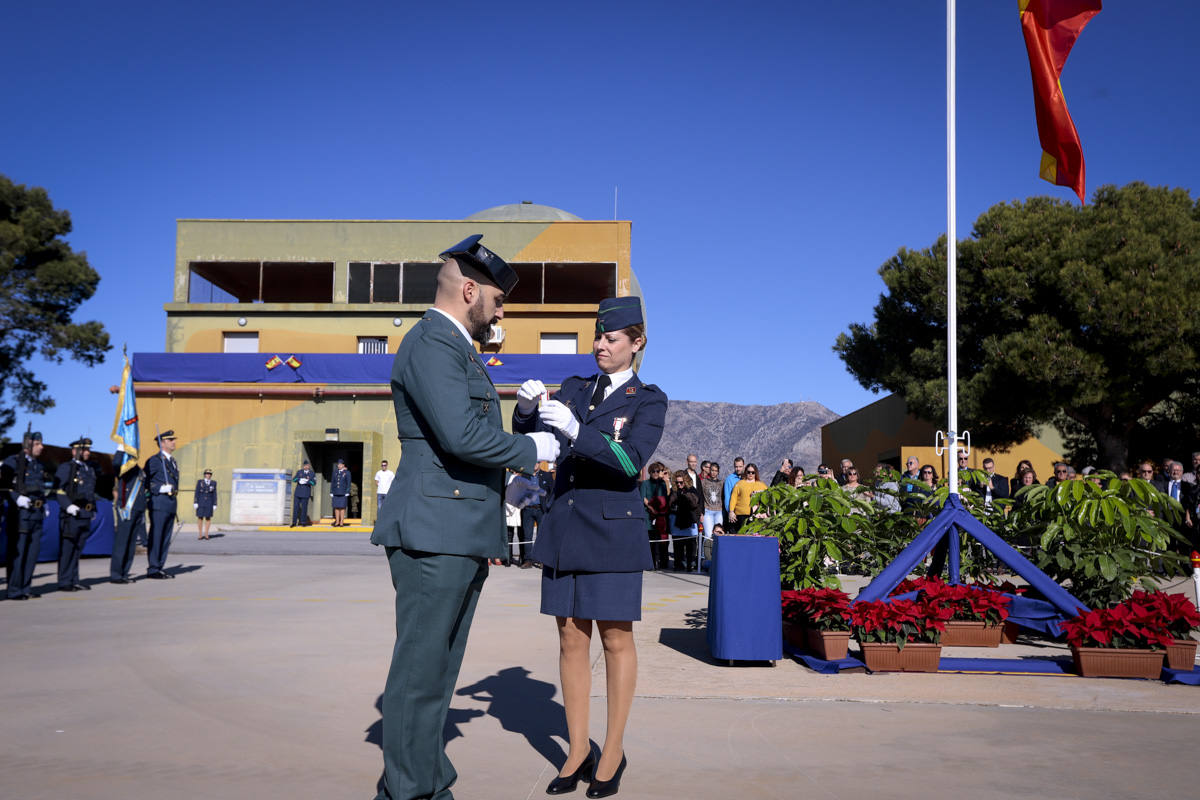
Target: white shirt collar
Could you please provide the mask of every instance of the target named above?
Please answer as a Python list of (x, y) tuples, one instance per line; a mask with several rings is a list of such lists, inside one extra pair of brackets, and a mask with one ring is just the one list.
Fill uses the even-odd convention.
[(633, 375), (634, 371), (632, 367), (631, 368), (607, 375), (611, 381), (605, 392), (605, 399), (609, 396), (619, 387), (630, 380)]
[(448, 313), (448, 312), (436, 307), (431, 307), (430, 310), (435, 311), (442, 315), (451, 322), (461, 333), (468, 344), (468, 346), (472, 346), (473, 339), (472, 338), (463, 324)]

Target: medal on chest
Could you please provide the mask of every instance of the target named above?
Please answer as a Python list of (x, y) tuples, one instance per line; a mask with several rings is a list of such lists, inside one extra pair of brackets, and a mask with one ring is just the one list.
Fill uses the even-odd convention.
[(613, 441), (618, 442), (622, 441), (622, 432), (629, 419), (625, 417), (615, 417), (613, 420)]

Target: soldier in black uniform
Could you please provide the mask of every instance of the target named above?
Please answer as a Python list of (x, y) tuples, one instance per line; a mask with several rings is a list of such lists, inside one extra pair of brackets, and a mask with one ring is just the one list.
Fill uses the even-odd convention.
[(212, 469), (205, 469), (203, 478), (196, 483), (193, 506), (198, 520), (198, 539), (206, 540), (210, 538), (211, 520), (217, 505), (217, 484), (212, 478)]
[(114, 457), (113, 464), (117, 475), (113, 492), (114, 510), (116, 517), (110, 567), (110, 579), (112, 583), (123, 584), (133, 583), (130, 574), (137, 542), (146, 538), (146, 494), (142, 470), (135, 461), (127, 465), (122, 462), (129, 456), (119, 451)]
[(308, 504), (313, 492), (316, 476), (309, 461), (305, 459), (301, 469), (296, 472), (292, 479), (296, 486), (294, 491), (291, 527), (311, 525), (308, 512)]
[(79, 581), (79, 559), (91, 529), (91, 524), (96, 512), (96, 472), (88, 463), (92, 441), (85, 437), (81, 437), (72, 443), (72, 459), (58, 466), (55, 477), (59, 510), (60, 547), (58, 565), (58, 588), (63, 591), (91, 590), (89, 586)]
[(179, 467), (172, 454), (177, 444), (174, 430), (167, 430), (157, 437), (160, 451), (148, 459), (144, 468), (151, 523), (147, 546), (148, 564), (147, 577), (153, 579), (174, 579), (174, 575), (163, 570), (171, 537), (175, 526), (177, 511), (176, 497), (178, 493), (179, 477)]
[(37, 558), (45, 515), (45, 474), (43, 464), (38, 460), (43, 448), (42, 435), (38, 432), (26, 432), (23, 438), (23, 450), (4, 460), (2, 469), (3, 483), (8, 489), (13, 511), (10, 516), (11, 527), (7, 530), (9, 540), (13, 545), (12, 565), (8, 575), (7, 596), (9, 600), (25, 600), (35, 596), (30, 589)]

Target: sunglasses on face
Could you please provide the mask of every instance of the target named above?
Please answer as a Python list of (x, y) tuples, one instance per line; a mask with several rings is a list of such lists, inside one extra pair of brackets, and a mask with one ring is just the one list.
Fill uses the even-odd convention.
[(745, 470), (745, 474), (753, 475), (757, 475), (757, 472), (754, 470)]
[(922, 471), (921, 469), (921, 474), (933, 474), (933, 471), (930, 469), (923, 469)]

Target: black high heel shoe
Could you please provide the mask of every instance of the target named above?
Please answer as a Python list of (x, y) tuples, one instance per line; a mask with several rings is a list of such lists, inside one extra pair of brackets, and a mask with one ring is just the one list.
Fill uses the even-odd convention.
[(585, 795), (588, 798), (603, 798), (618, 794), (621, 779), (627, 764), (626, 756), (623, 754), (620, 764), (614, 774), (609, 780), (603, 781), (596, 780), (593, 773), (591, 783)]
[(592, 774), (598, 760), (594, 750), (590, 750), (588, 754), (578, 768), (569, 775), (555, 777), (546, 788), (546, 794), (557, 795), (572, 792), (576, 789), (579, 780)]

